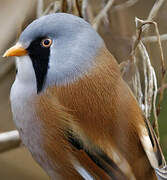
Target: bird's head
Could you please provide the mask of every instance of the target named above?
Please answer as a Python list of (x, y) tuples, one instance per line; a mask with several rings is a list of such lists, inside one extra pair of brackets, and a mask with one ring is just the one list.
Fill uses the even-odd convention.
[(35, 79), (37, 90), (38, 93), (50, 85), (62, 85), (73, 82), (77, 79), (82, 77), (92, 66), (96, 56), (100, 48), (104, 47), (104, 42), (96, 32), (91, 26), (91, 25), (80, 18), (69, 14), (61, 13), (58, 13), (44, 16), (32, 22), (22, 33), (17, 43), (13, 47), (9, 49), (5, 52), (4, 57), (11, 56), (17, 56), (18, 78), (26, 83), (27, 82)]

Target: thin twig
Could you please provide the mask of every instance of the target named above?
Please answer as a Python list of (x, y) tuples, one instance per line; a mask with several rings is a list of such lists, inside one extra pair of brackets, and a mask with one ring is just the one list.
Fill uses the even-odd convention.
[[(157, 16), (158, 13), (164, 2), (164, 0), (156, 0), (156, 1), (148, 16), (147, 21), (154, 21), (156, 16)], [(145, 33), (148, 32), (148, 28), (149, 24), (145, 26), (143, 30), (143, 32), (146, 28), (147, 30), (145, 32)]]
[(13, 149), (19, 147), (21, 142), (18, 131), (16, 130), (11, 131), (2, 133), (0, 133), (0, 153), (5, 152), (5, 151)]
[(37, 18), (41, 17), (43, 12), (44, 4), (43, 0), (38, 0), (37, 3)]
[(67, 0), (62, 0), (62, 9), (61, 7), (62, 12), (67, 12)]
[(82, 16), (81, 7), (79, 3), (79, 0), (75, 0), (76, 8), (78, 12), (78, 16), (80, 17), (84, 17)]
[(42, 14), (42, 16), (48, 14), (50, 12), (48, 11), (52, 11), (51, 10), (54, 6), (55, 2), (53, 2), (49, 4), (47, 8), (46, 8)]
[(157, 85), (157, 81), (155, 71), (153, 71), (153, 76), (154, 84), (155, 86), (154, 87), (154, 91), (153, 104), (153, 108), (154, 120), (155, 124), (154, 122), (154, 127), (152, 128), (154, 128), (157, 135), (158, 140), (160, 140), (159, 132), (158, 119), (156, 105), (157, 94), (158, 90)]
[(117, 11), (130, 7), (134, 5), (139, 1), (137, 0), (127, 0), (129, 1), (125, 1), (124, 3), (117, 5), (116, 5), (112, 8), (110, 12), (114, 12)]
[(139, 48), (139, 52), (141, 53), (143, 61), (145, 82), (145, 110), (146, 118), (149, 119), (151, 114), (152, 104), (153, 93), (154, 85), (153, 76), (154, 68), (152, 67), (150, 58), (146, 49), (146, 48), (142, 42), (140, 42), (138, 48)]
[(88, 4), (88, 0), (82, 0), (82, 15), (84, 19), (85, 20), (89, 22), (89, 19), (87, 11)]
[[(149, 43), (153, 42), (157, 42), (158, 40), (157, 36), (146, 36), (148, 37), (143, 37), (142, 40), (142, 42), (147, 43), (148, 43), (151, 42)], [(166, 41), (167, 39), (167, 34), (164, 34), (160, 35), (160, 41)]]
[(92, 24), (94, 24), (92, 26), (97, 30), (100, 24), (102, 19), (106, 16), (107, 12), (109, 11), (115, 0), (109, 0), (106, 5), (95, 18), (96, 19), (94, 19)]
[(156, 0), (156, 1), (152, 9), (151, 10), (147, 19), (149, 21), (153, 21), (154, 19), (157, 15), (164, 2), (164, 0)]

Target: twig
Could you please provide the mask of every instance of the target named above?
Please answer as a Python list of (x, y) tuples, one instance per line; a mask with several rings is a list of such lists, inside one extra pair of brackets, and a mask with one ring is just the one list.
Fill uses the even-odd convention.
[(53, 2), (49, 4), (47, 8), (46, 8), (42, 14), (42, 16), (48, 14), (50, 12), (48, 11), (52, 11), (51, 10), (54, 6), (55, 2)]
[(154, 19), (157, 15), (159, 11), (159, 10), (164, 2), (164, 0), (156, 0), (156, 1), (153, 7), (150, 12), (148, 17), (147, 20), (150, 21), (154, 20)]
[[(153, 21), (157, 15), (161, 7), (164, 2), (164, 0), (156, 0), (156, 1), (148, 16), (147, 21)], [(145, 26), (143, 30), (143, 32), (146, 28), (147, 29), (145, 33), (149, 30), (148, 29), (149, 24)]]
[(0, 153), (5, 152), (5, 151), (13, 149), (19, 147), (19, 146), (21, 142), (18, 131), (16, 130), (12, 130), (14, 131), (4, 132), (5, 133), (0, 133)]
[(88, 0), (82, 0), (82, 15), (84, 19), (85, 20), (89, 22), (89, 20), (87, 10), (88, 4)]
[[(158, 40), (157, 36), (147, 36), (149, 37), (144, 37), (142, 38), (142, 42), (146, 43), (153, 42), (157, 42)], [(164, 41), (167, 40), (167, 34), (164, 34), (160, 35), (160, 41)]]
[(154, 91), (153, 106), (154, 121), (155, 123), (154, 124), (154, 128), (157, 135), (158, 140), (160, 140), (159, 132), (158, 123), (158, 119), (156, 106), (157, 92), (158, 94), (157, 81), (155, 71), (153, 73), (154, 86), (155, 84)]
[(62, 11), (63, 12), (67, 12), (67, 0), (62, 0), (62, 9), (61, 7)]
[(44, 5), (43, 0), (38, 0), (37, 3), (37, 18), (41, 17), (43, 12)]
[(75, 0), (76, 8), (78, 12), (78, 16), (80, 17), (84, 17), (82, 15), (81, 8), (79, 2), (79, 0)]
[[(153, 77), (154, 69), (151, 64), (151, 60), (150, 59), (147, 51), (146, 48), (142, 42), (140, 42), (138, 47), (140, 52), (142, 56), (144, 69), (145, 83), (145, 110), (146, 118), (149, 119), (150, 117), (152, 106), (152, 100), (153, 94), (154, 84)], [(156, 84), (154, 85), (156, 86), (158, 85)]]
[(134, 5), (139, 1), (137, 0), (129, 0), (121, 4), (117, 5), (116, 5), (112, 8), (110, 12), (113, 12), (117, 11), (130, 7)]
[(105, 17), (107, 12), (109, 11), (115, 0), (109, 0), (106, 5), (95, 18), (96, 19), (94, 19), (92, 24), (94, 25), (92, 25), (97, 31), (98, 29), (98, 28), (102, 19), (104, 18), (102, 17)]

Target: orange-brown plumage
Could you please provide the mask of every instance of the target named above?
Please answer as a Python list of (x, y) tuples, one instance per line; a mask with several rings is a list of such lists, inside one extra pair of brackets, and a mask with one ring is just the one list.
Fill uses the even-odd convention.
[[(63, 173), (68, 166), (67, 163), (68, 161), (67, 152), (63, 152), (64, 149), (70, 152), (72, 151), (69, 144), (64, 138), (64, 129), (67, 128), (73, 129), (74, 133), (81, 138), (90, 149), (90, 152), (93, 148), (90, 142), (92, 142), (99, 146), (100, 148), (112, 158), (112, 156), (109, 152), (112, 147), (118, 151), (126, 160), (130, 166), (133, 173), (136, 179), (156, 179), (155, 173), (150, 164), (139, 139), (140, 131), (138, 127), (140, 125), (145, 125), (144, 118), (140, 109), (134, 97), (124, 81), (122, 80), (118, 65), (112, 55), (105, 49), (102, 48), (96, 59), (96, 64), (84, 78), (80, 79), (76, 82), (63, 86), (49, 88), (44, 95), (41, 95), (38, 99), (37, 107), (40, 118), (43, 124), (43, 130), (42, 134), (45, 139), (45, 147), (48, 154), (54, 160), (58, 162), (60, 158)], [(91, 141), (87, 143), (87, 137)], [(52, 155), (51, 152), (54, 148), (54, 152)], [(71, 166), (69, 162), (69, 167)]]

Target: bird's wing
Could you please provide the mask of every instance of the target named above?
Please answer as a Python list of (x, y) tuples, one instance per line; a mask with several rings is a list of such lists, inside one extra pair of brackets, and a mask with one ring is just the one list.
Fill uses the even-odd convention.
[[(93, 142), (83, 133), (82, 129), (78, 126), (78, 122), (73, 115), (70, 114), (68, 109), (61, 105), (57, 99), (52, 97), (52, 92), (48, 90), (45, 95), (39, 97), (37, 105), (40, 104), (37, 111), (40, 119), (41, 119), (47, 129), (52, 129), (52, 131), (47, 131), (47, 136), (45, 136), (45, 143), (44, 148), (49, 155), (53, 160), (59, 164), (59, 167), (58, 172), (62, 177), (66, 178), (68, 174), (74, 173), (78, 179), (93, 180), (128, 180), (127, 176), (122, 171), (114, 160), (110, 157), (97, 145)], [(44, 120), (47, 119), (47, 121)]]
[(152, 166), (155, 170), (156, 173), (159, 180), (167, 180), (167, 169), (166, 162), (164, 157), (159, 143), (155, 133), (149, 120), (146, 119), (145, 122), (146, 126), (141, 126), (141, 130), (140, 139), (144, 149), (145, 153), (146, 153), (149, 160)]
[[(69, 130), (66, 134), (67, 139), (74, 149), (75, 153), (74, 153), (77, 158), (78, 161), (79, 159), (79, 164), (83, 164), (83, 168), (85, 164), (86, 166), (86, 167), (83, 171), (79, 165), (76, 167), (79, 172), (82, 176), (82, 177), (86, 176), (87, 173), (85, 171), (86, 168), (88, 168), (92, 178), (86, 178), (86, 180), (87, 180), (99, 179), (99, 177), (100, 175), (100, 179), (108, 180), (128, 180), (128, 179), (125, 174), (124, 174), (113, 160), (107, 156), (107, 154), (100, 149), (100, 148), (95, 145), (90, 144), (92, 145), (90, 146), (94, 148), (89, 149), (84, 146), (84, 142), (72, 133)], [(98, 178), (96, 178), (98, 174)], [(91, 173), (92, 170), (92, 175)], [(85, 163), (86, 161), (86, 165)]]

